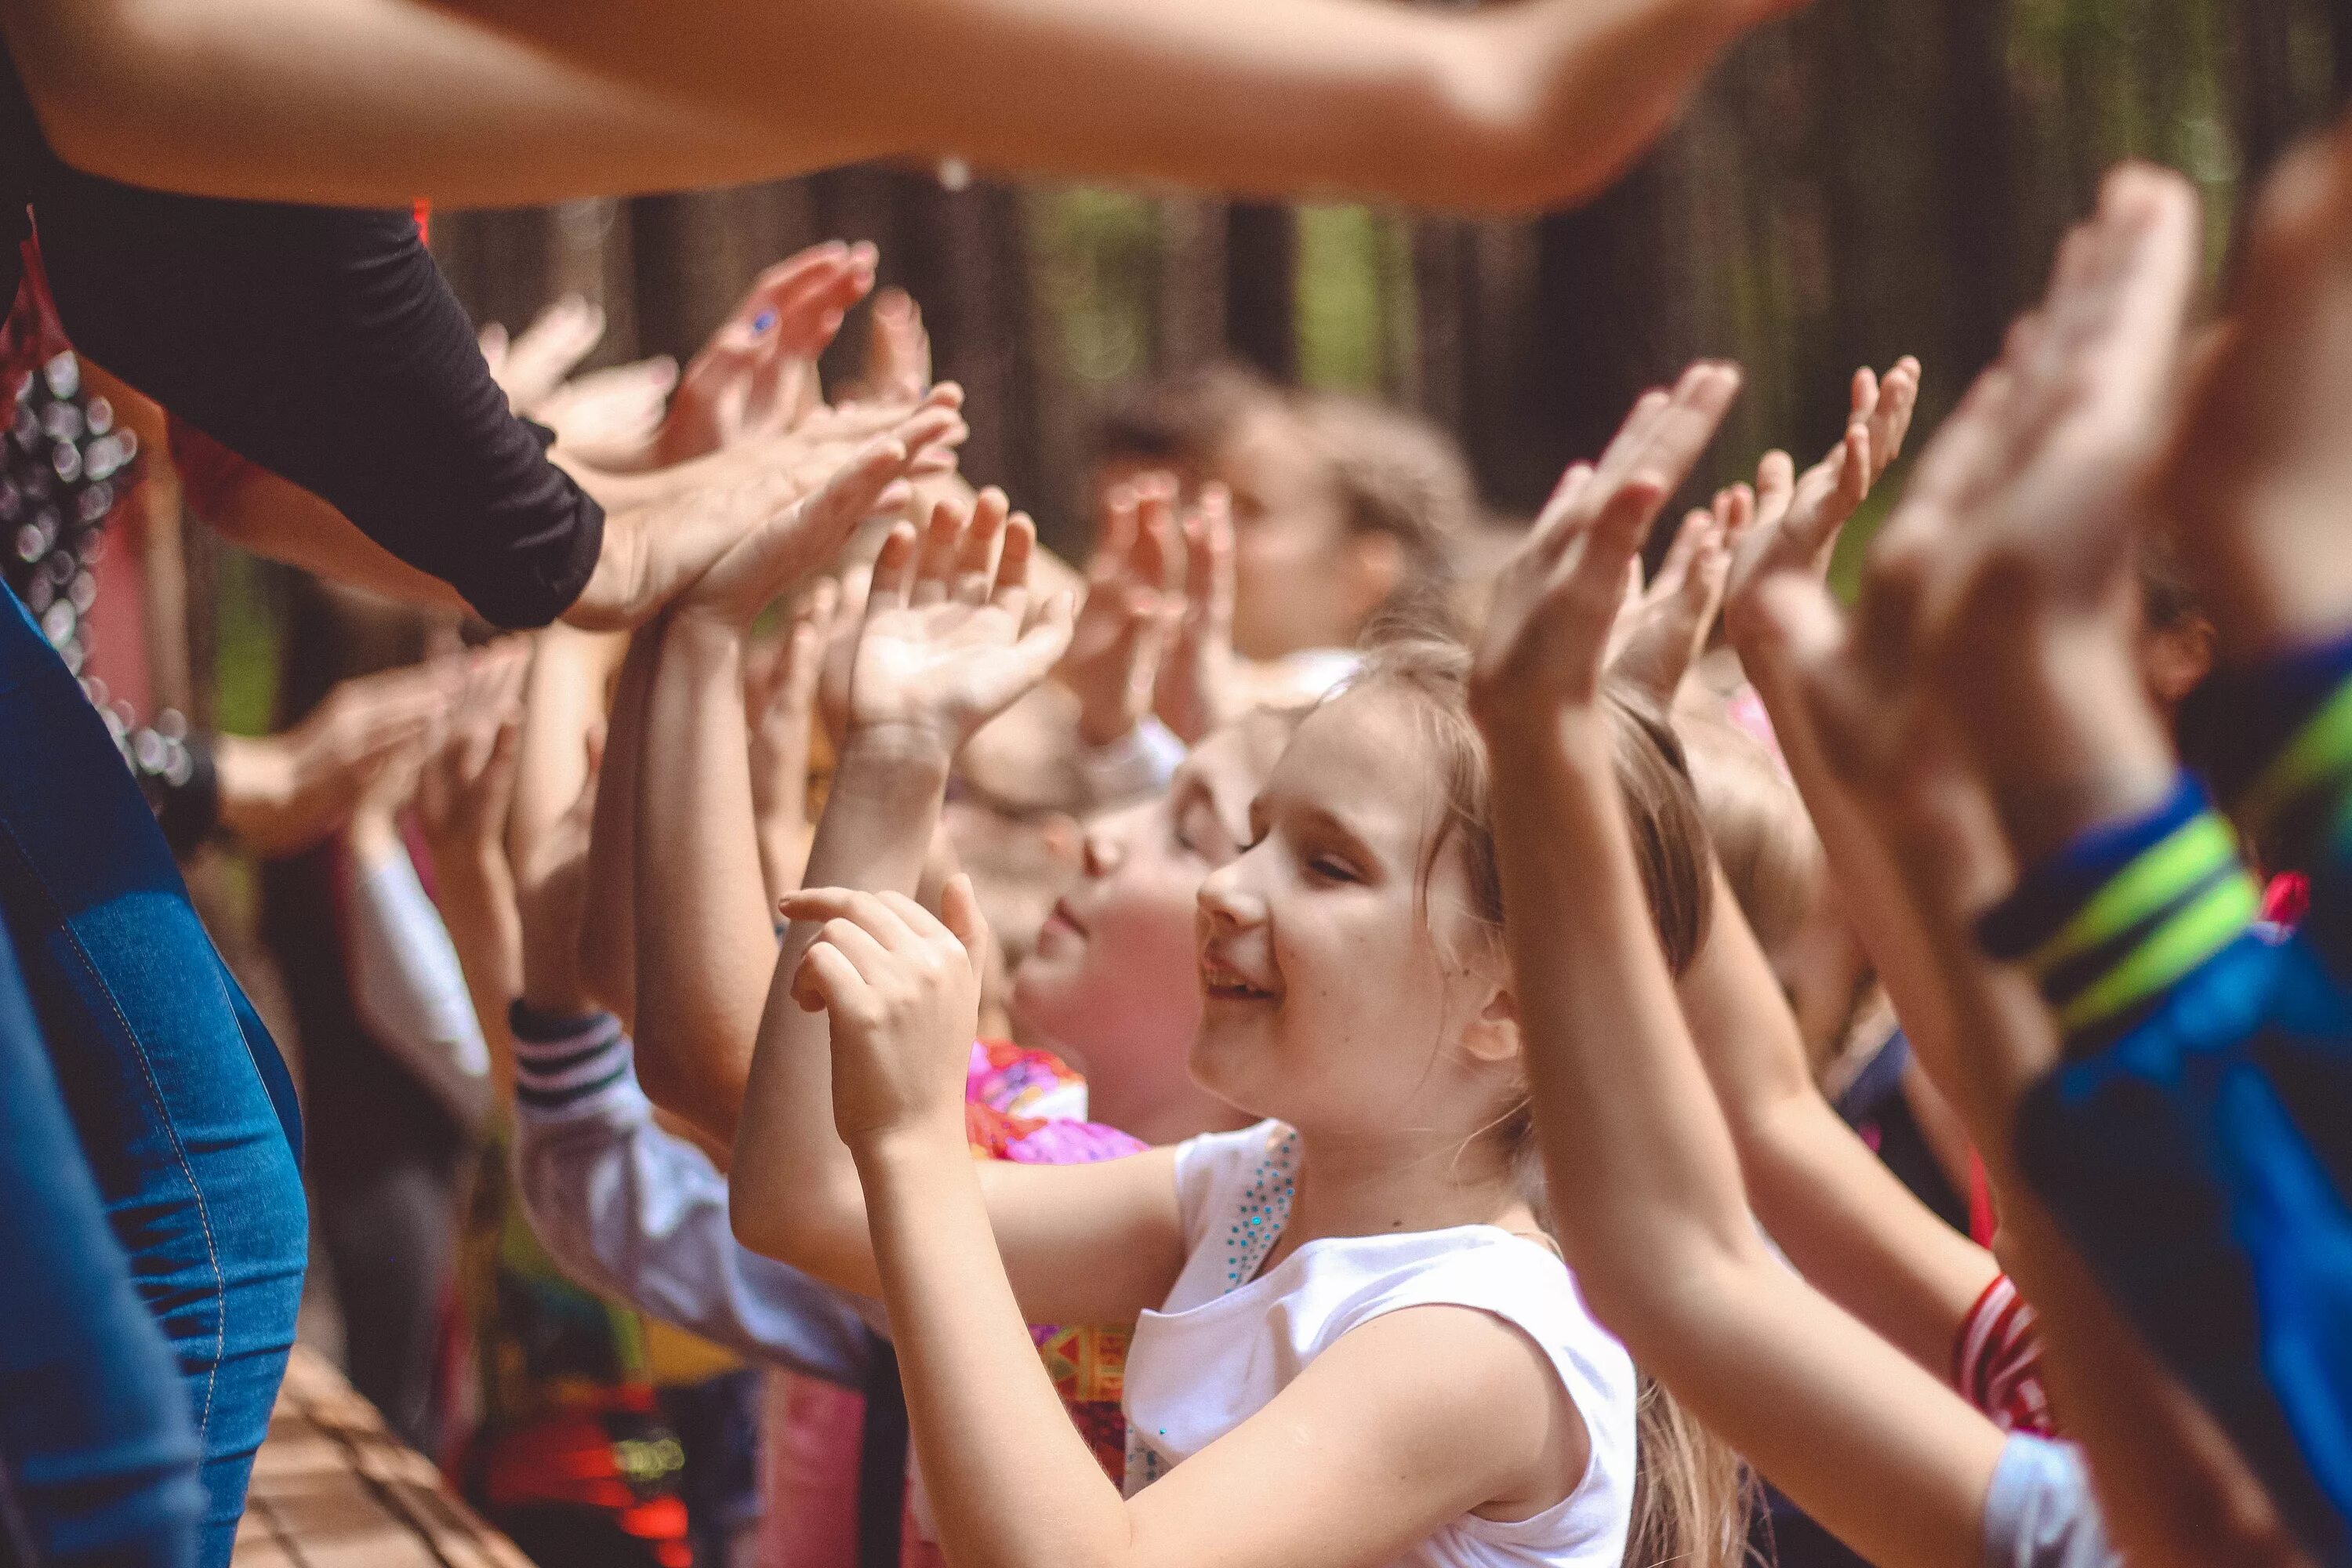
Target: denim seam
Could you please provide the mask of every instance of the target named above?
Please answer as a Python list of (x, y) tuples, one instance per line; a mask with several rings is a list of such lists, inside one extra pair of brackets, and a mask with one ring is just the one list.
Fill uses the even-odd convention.
[(194, 1201), (205, 1240), (207, 1262), (214, 1278), (215, 1310), (215, 1346), (206, 1375), (204, 1404), (195, 1422), (200, 1447), (205, 1438), (226, 1347), (227, 1286), (203, 1187), (195, 1177), (178, 1130), (162, 1094), (147, 1050), (64, 910), (63, 906), (19, 841), (12, 825), (0, 819), (0, 835), (5, 835), (17, 862), (47, 901), (56, 925), (111, 1011), (138, 1059), (158, 1124), (164, 1131)]

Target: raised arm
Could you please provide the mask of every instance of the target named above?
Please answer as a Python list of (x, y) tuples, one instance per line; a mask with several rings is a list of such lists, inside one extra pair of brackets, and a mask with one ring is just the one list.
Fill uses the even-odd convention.
[[(825, 922), (792, 981), (795, 997), (831, 1016), (832, 1117), (867, 1194), (872, 1244), (905, 1385), (912, 1433), (948, 1556), (958, 1563), (1119, 1568), (1218, 1563), (1236, 1568), (1326, 1568), (1391, 1561), (1448, 1522), (1501, 1501), (1550, 1494), (1591, 1462), (1589, 1433), (1531, 1341), (1486, 1313), (1453, 1306), (1402, 1307), (1349, 1328), (1262, 1409), (1126, 1501), (1066, 1421), (1024, 1323), (1018, 1276), (1038, 1271), (1021, 1239), (1005, 1241), (1005, 1191), (982, 1177), (1024, 1168), (974, 1164), (963, 1144), (962, 1083), (988, 941), (968, 881), (949, 883), (939, 919), (906, 897), (817, 889), (787, 901), (794, 916)], [(1093, 1165), (1025, 1168), (1041, 1200), (1045, 1182), (1078, 1198), (1137, 1168), (1167, 1184), (1164, 1156)], [(1142, 1210), (1125, 1251), (1157, 1251), (1159, 1218)], [(1073, 1273), (1100, 1266), (1097, 1248), (1065, 1248), (1061, 1266)]]
[(594, 996), (581, 963), (579, 932), (585, 899), (585, 816), (583, 805), (596, 799), (596, 752), (605, 731), (604, 685), (625, 640), (620, 634), (591, 634), (559, 626), (537, 635), (527, 679), (514, 797), (507, 835), (519, 906), (533, 917), (523, 923), (522, 1000), (541, 1015), (566, 1018), (592, 1006)]
[(887, 154), (957, 153), (983, 165), (1059, 175), (1165, 180), (1273, 195), (1338, 190), (1453, 207), (1535, 207), (1590, 194), (1646, 145), (1726, 46), (1789, 0), (1547, 0), (1470, 17), (1336, 0), (1150, 6), (1133, 0), (889, 0), (853, 7), (776, 7), (746, 1), (656, 12), (625, 1), (467, 0), (438, 8), (395, 0), (13, 0), (0, 15), (46, 129), (66, 157), (95, 172), (196, 193), (276, 200), (505, 205), (768, 178)]
[(1561, 1237), (1588, 1299), (1654, 1375), (1849, 1546), (1892, 1568), (1981, 1562), (1981, 1511), (2002, 1444), (1999, 1433), (1937, 1380), (1784, 1269), (1764, 1247), (1745, 1205), (1738, 1159), (1689, 1037), (1649, 914), (1615, 778), (1600, 668), (1628, 564), (1648, 522), (1711, 435), (1738, 384), (1735, 373), (1702, 365), (1672, 395), (1645, 398), (1597, 469), (1572, 469), (1499, 589), (1475, 677), (1474, 705), (1494, 758), (1496, 839), (1536, 1118), (1552, 1190), (1565, 1194)]
[(530, 660), (527, 648), (518, 646), (499, 649), (495, 660), (485, 659), (462, 694), (446, 739), (424, 764), (416, 796), (417, 815), (432, 855), (436, 897), (489, 1056), (489, 1093), (502, 1105), (512, 1090), (512, 1043), (508, 1013), (522, 982), (521, 933), (504, 835), (515, 783), (522, 714), (519, 701)]
[[(2060, 354), (2009, 361), (1982, 379), (1930, 447), (1872, 561), (1852, 628), (1816, 579), (1792, 573), (1767, 588), (1759, 605), (1776, 666), (1789, 678), (1849, 816), (1887, 868), (1870, 918), (1908, 931), (1916, 954), (1897, 1008), (1937, 1023), (1936, 1048), (1921, 1035), (1922, 1061), (1960, 1110), (1986, 1161), (2003, 1222), (2001, 1253), (2040, 1315), (2044, 1374), (2062, 1421), (2084, 1446), (2116, 1542), (2134, 1563), (2293, 1562), (2296, 1553), (2269, 1501), (2215, 1425), (2123, 1321), (2017, 1170), (2012, 1136), (2019, 1097), (2058, 1062), (2059, 1040), (2050, 1012), (2026, 979), (1988, 962), (1974, 929), (1983, 893), (2011, 880), (2010, 858), (1993, 827), (1993, 792), (1942, 736), (1957, 710), (1939, 701), (1937, 688), (2055, 679), (2086, 689), (2106, 679), (2109, 709), (2147, 703), (2115, 656), (2130, 637), (2112, 601), (2127, 572), (2128, 534), (2116, 531), (2147, 448), (2146, 421), (2160, 404), (2194, 231), (2182, 187), (2139, 174), (2117, 182), (2093, 230), (2071, 244), (2044, 317), (2083, 333)], [(2127, 783), (2129, 755), (2063, 733), (2064, 706), (2045, 692), (2014, 701), (2035, 727), (2004, 743), (2032, 750), (2061, 781), (2087, 756)], [(2010, 611), (2026, 605), (2026, 625), (2008, 629), (2021, 656), (1993, 662), (1938, 656), (1953, 616)], [(2022, 792), (2045, 807), (2088, 797), (2076, 787)], [(2049, 626), (2071, 622), (2070, 656), (2051, 658)], [(2048, 401), (2051, 381), (2080, 375), (2077, 397)], [(2002, 586), (1959, 584), (1999, 562)]]
[(745, 642), (751, 625), (770, 603), (829, 558), (861, 520), (877, 508), (906, 505), (905, 478), (920, 448), (889, 439), (871, 444), (792, 512), (793, 527), (759, 548), (748, 540), (689, 590), (667, 618), (647, 680), (636, 789), (634, 854), (636, 1026), (648, 1091), (722, 1146), (730, 1142), (760, 1012), (775, 959), (773, 927), (756, 852), (743, 700)]
[(1925, 1207), (1839, 1117), (1812, 1082), (1794, 1017), (1767, 959), (1718, 868), (1707, 936), (1678, 985), (1683, 1011), (1711, 1087), (1732, 1132), (1748, 1196), (1768, 1233), (1811, 1284), (1941, 1379), (1950, 1377), (1958, 1336), (1968, 1314), (2001, 1270), (1991, 1256)]

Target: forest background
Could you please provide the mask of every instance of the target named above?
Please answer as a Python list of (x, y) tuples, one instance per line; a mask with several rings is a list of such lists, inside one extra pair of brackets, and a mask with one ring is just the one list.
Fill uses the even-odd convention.
[[(2352, 0), (1822, 0), (1738, 48), (1658, 148), (1595, 203), (1526, 220), (1471, 222), (1382, 207), (1235, 204), (1177, 194), (1006, 183), (947, 165), (861, 166), (767, 185), (514, 211), (436, 215), (433, 247), (475, 318), (520, 326), (554, 297), (576, 291), (604, 306), (608, 331), (593, 364), (693, 351), (761, 267), (821, 237), (876, 240), (885, 281), (907, 288), (923, 306), (941, 376), (964, 383), (974, 426), (963, 468), (1033, 509), (1049, 544), (1083, 548), (1082, 484), (1093, 421), (1124, 388), (1225, 356), (1253, 363), (1277, 378), (1381, 396), (1422, 411), (1458, 435), (1498, 517), (1527, 516), (1567, 458), (1597, 450), (1635, 392), (1702, 353), (1742, 361), (1749, 386), (1701, 485), (1745, 472), (1768, 444), (1811, 455), (1835, 438), (1852, 368), (1916, 353), (1927, 364), (1925, 418), (1932, 422), (1997, 349), (2005, 321), (2037, 290), (2059, 234), (2087, 207), (2105, 167), (2135, 154), (2184, 170), (2206, 194), (2211, 270), (2222, 279), (2241, 205), (2293, 137), (2324, 121), (2352, 89)], [(190, 529), (194, 702), (231, 731), (268, 730), (302, 637), (289, 630), (289, 574), (245, 557)], [(861, 352), (855, 321), (835, 356)]]

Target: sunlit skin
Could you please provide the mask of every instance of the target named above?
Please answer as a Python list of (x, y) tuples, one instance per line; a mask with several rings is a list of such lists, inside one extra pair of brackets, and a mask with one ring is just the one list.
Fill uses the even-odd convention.
[(1287, 721), (1260, 712), (1212, 733), (1181, 765), (1165, 795), (1097, 817), (1083, 832), (1079, 870), (1013, 975), (1012, 1007), (1021, 1026), (1048, 1039), (1087, 1075), (1091, 1115), (1151, 1142), (1162, 1142), (1247, 1121), (1192, 1081), (1186, 1070), (1187, 1053), (1201, 1026), (1202, 994), (1196, 954), (1195, 913), (1203, 877), (1234, 860), (1246, 840), (1249, 804), (1270, 773), (1290, 730)]

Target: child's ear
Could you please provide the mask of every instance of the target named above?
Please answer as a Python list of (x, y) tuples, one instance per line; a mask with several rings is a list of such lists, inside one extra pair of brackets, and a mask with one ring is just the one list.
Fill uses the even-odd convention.
[(1494, 989), (1464, 1035), (1464, 1048), (1475, 1060), (1497, 1065), (1517, 1059), (1521, 1050), (1521, 1038), (1516, 997), (1508, 988), (1498, 986)]
[(1351, 609), (1358, 619), (1368, 619), (1397, 593), (1405, 578), (1406, 563), (1402, 542), (1392, 533), (1365, 531), (1349, 540)]

